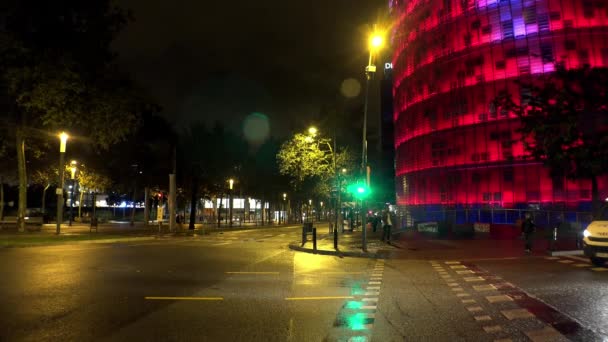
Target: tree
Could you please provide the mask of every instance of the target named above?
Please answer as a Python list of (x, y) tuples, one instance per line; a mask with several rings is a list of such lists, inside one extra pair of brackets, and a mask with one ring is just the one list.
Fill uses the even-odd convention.
[(41, 136), (37, 129), (53, 132), (60, 130), (69, 130), (72, 135), (86, 136), (96, 147), (105, 148), (124, 139), (138, 123), (138, 113), (142, 104), (133, 94), (133, 88), (112, 64), (114, 55), (110, 52), (110, 44), (127, 22), (129, 15), (117, 7), (109, 0), (94, 0), (83, 2), (67, 2), (53, 3), (41, 0), (10, 1), (2, 10), (3, 24), (0, 28), (0, 69), (2, 88), (6, 88), (7, 109), (14, 133), (19, 180), (19, 193), (18, 216), (23, 230), (26, 205), (27, 176), (26, 171), (26, 140)]
[(109, 178), (90, 169), (81, 169), (78, 173), (78, 181), (80, 185), (80, 196), (78, 216), (81, 218), (81, 212), (83, 200), (83, 194), (87, 191), (92, 194), (93, 216), (95, 215), (96, 203), (96, 195), (107, 190), (111, 186), (112, 182)]
[(332, 183), (336, 181), (337, 171), (343, 168), (353, 168), (354, 157), (347, 148), (342, 148), (334, 151), (330, 139), (322, 137), (317, 137), (313, 135), (297, 133), (289, 140), (284, 143), (277, 155), (280, 174), (290, 177), (290, 183), (300, 202), (306, 197), (313, 197), (328, 198), (331, 188)]
[(521, 121), (520, 130), (525, 148), (531, 158), (540, 161), (549, 168), (551, 176), (557, 178), (581, 179), (590, 180), (592, 188), (592, 205), (594, 218), (602, 217), (602, 199), (599, 192), (598, 177), (608, 175), (608, 68), (586, 68), (566, 70), (563, 66), (558, 65), (556, 72), (545, 76), (534, 82), (518, 82), (522, 90), (521, 100), (517, 104), (509, 93), (503, 93), (496, 100), (497, 110), (507, 110), (516, 113)]
[(45, 167), (47, 168), (42, 168), (34, 171), (31, 178), (33, 183), (39, 185), (43, 187), (42, 200), (42, 213), (45, 214), (46, 212), (46, 193), (49, 187), (57, 182), (58, 178), (58, 173), (57, 168), (51, 167)]

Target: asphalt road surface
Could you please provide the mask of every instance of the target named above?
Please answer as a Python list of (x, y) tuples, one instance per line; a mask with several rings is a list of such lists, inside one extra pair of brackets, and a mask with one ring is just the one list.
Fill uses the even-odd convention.
[(321, 256), (290, 251), (286, 245), (299, 237), (299, 227), (287, 227), (218, 233), (194, 238), (176, 238), (136, 243), (37, 247), (0, 249), (0, 341), (398, 341), (602, 341), (608, 339), (608, 269), (592, 267), (584, 258), (531, 256), (473, 259), (443, 258), (440, 250), (433, 259), (407, 256), (386, 260)]

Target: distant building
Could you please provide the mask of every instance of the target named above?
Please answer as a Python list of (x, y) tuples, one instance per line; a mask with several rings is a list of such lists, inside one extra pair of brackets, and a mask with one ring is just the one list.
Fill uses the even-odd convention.
[[(527, 92), (513, 81), (519, 78), (529, 79), (554, 71), (556, 63), (563, 63), (568, 69), (587, 65), (594, 67), (608, 67), (608, 4), (604, 0), (391, 0), (390, 4), (395, 24), (393, 43), (394, 110), (396, 161), (396, 192), (398, 204), (428, 211), (450, 208), (506, 208), (561, 207), (573, 210), (590, 210), (591, 186), (589, 181), (572, 181), (552, 178), (540, 163), (523, 159), (524, 148), (517, 130), (520, 121), (514, 114), (495, 110), (491, 104), (500, 90), (506, 90), (516, 95)], [(600, 179), (600, 191), (608, 188), (606, 179)]]

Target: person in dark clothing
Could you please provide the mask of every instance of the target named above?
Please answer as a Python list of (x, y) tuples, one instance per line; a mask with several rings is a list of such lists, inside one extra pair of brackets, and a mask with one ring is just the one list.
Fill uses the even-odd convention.
[(393, 220), (388, 206), (388, 204), (383, 211), (382, 214), (382, 220), (383, 230), (382, 241), (384, 241), (388, 243), (390, 243), (391, 234), (390, 232), (393, 224)]
[(530, 253), (531, 252), (532, 244), (532, 236), (536, 227), (531, 218), (530, 214), (526, 214), (525, 219), (522, 223), (522, 233), (524, 237), (525, 243), (525, 249), (526, 253)]

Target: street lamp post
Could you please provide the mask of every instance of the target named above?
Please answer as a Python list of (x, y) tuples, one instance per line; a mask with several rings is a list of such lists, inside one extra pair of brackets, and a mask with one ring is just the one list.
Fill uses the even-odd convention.
[(229, 202), (230, 200), (229, 207), (229, 226), (232, 227), (233, 223), (233, 189), (234, 181), (233, 179), (229, 179), (229, 187), (230, 191), (229, 198), (230, 196)]
[(56, 190), (57, 198), (57, 215), (56, 234), (60, 234), (61, 228), (61, 224), (63, 220), (63, 195), (65, 163), (65, 156), (67, 141), (69, 137), (67, 133), (63, 132), (59, 134), (60, 142), (60, 149), (59, 172), (59, 176), (58, 182), (59, 186)]
[(287, 213), (286, 200), (287, 194), (285, 193), (283, 193), (283, 222), (284, 224), (288, 222), (288, 217)]
[[(367, 173), (368, 173), (367, 164), (367, 122), (370, 81), (372, 76), (376, 71), (376, 67), (373, 63), (374, 52), (375, 52), (381, 48), (384, 42), (383, 37), (378, 32), (374, 32), (370, 37), (369, 42), (369, 49), (370, 51), (368, 64), (365, 69), (366, 77), (366, 87), (364, 103), (363, 125), (362, 134), (362, 150), (361, 171), (361, 175), (368, 180)], [(366, 216), (362, 214), (362, 249), (366, 251)], [(361, 212), (365, 210), (362, 200), (362, 205)], [(371, 184), (367, 184), (368, 188)]]
[(75, 161), (71, 161), (71, 168), (70, 166), (72, 189), (71, 187), (70, 202), (70, 211), (69, 226), (71, 226), (73, 221), (73, 205), (74, 199), (75, 179), (75, 174), (77, 170), (77, 166), (76, 168), (77, 162)]

